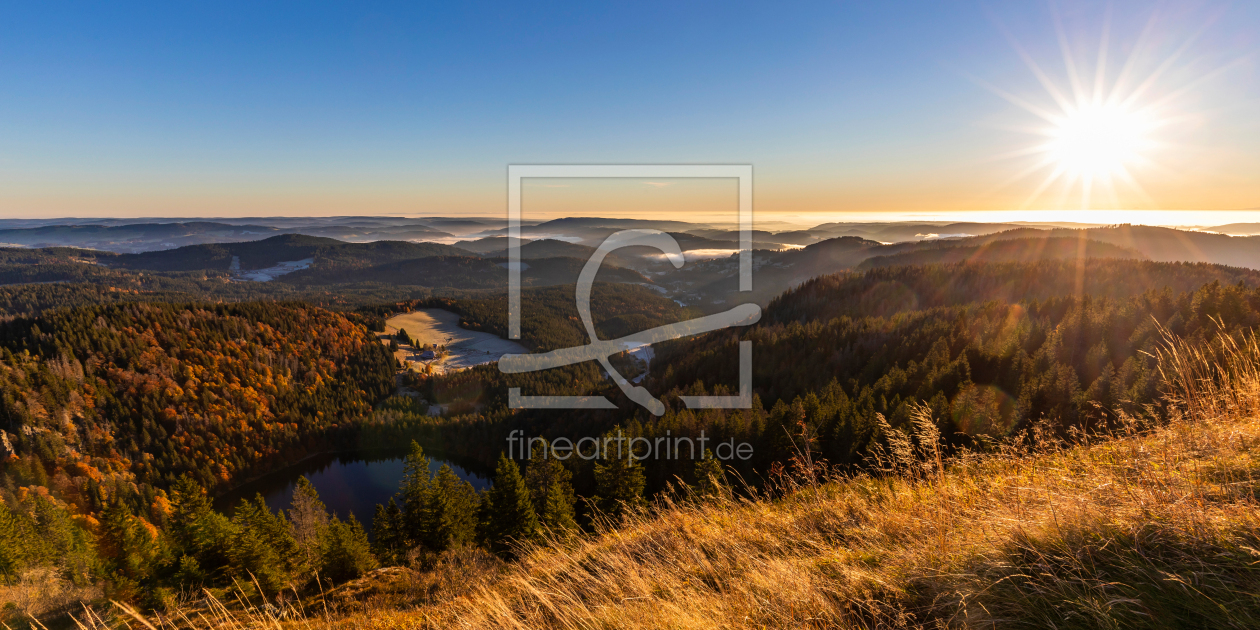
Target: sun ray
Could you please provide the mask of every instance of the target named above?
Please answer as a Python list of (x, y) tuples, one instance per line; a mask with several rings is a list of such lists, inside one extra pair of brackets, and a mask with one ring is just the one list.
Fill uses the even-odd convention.
[(1215, 16), (1193, 33), (1166, 59), (1133, 91), (1125, 101), (1126, 105), (1140, 98), (1144, 93), (1155, 85), (1160, 77), (1175, 65), (1175, 64), (1207, 30), (1216, 19)]
[[(1021, 207), (1021, 209), (1028, 209), (1044, 191), (1052, 185), (1064, 174), (1063, 169), (1054, 169), (1043, 181), (1029, 196)], [(1038, 165), (1038, 171), (1045, 165)]]
[[(1140, 179), (1165, 170), (1152, 155), (1172, 148), (1156, 138), (1170, 127), (1202, 119), (1175, 112), (1177, 103), (1198, 86), (1229, 69), (1231, 62), (1166, 89), (1169, 78), (1203, 65), (1198, 59), (1188, 60), (1189, 52), (1219, 15), (1200, 27), (1163, 58), (1154, 58), (1153, 44), (1162, 12), (1152, 11), (1131, 49), (1114, 40), (1112, 8), (1106, 10), (1092, 55), (1074, 51), (1057, 7), (1051, 1), (1050, 10), (1067, 84), (1061, 87), (1001, 23), (994, 22), (1044, 91), (1043, 98), (1026, 98), (972, 77), (974, 82), (1048, 124), (1040, 126), (1010, 126), (1012, 130), (1039, 138), (1029, 144), (994, 155), (997, 160), (1029, 160), (996, 188), (1001, 189), (1027, 179), (1042, 170), (1048, 173), (1034, 186), (1022, 208), (1041, 204), (1051, 195), (1059, 196), (1055, 206), (1061, 208), (1068, 199), (1079, 199), (1080, 209), (1103, 206), (1124, 207), (1126, 198), (1156, 205)], [(1113, 55), (1113, 47), (1124, 54)]]
[(1050, 7), (1058, 41), (1073, 93), (1079, 103), (1084, 94), (1084, 89), (1080, 79), (1063, 24), (1056, 4), (1051, 2)]
[(1103, 26), (1095, 77), (1093, 92), (1093, 100), (1095, 105), (1102, 105), (1101, 99), (1104, 92), (1107, 57), (1112, 8), (1109, 3)]
[(1044, 161), (1030, 165), (1012, 175), (990, 189), (983, 196), (991, 195), (1027, 178), (1037, 172), (1045, 169), (1047, 165)]
[(1065, 110), (1070, 106), (1070, 102), (1062, 93), (1050, 78), (1024, 49), (1015, 37), (1000, 21), (993, 17), (994, 23), (1016, 53), (1037, 79), (1042, 86), (1061, 109)]
[(1023, 109), (1052, 124), (1058, 120), (1058, 116), (1050, 110), (1037, 106), (1011, 93), (1001, 89), (979, 78), (968, 75), (964, 75), (969, 79), (981, 87), (993, 93), (1014, 105)]
[(1141, 184), (1131, 173), (1128, 168), (1123, 167), (1118, 170), (1117, 175), (1128, 184), (1133, 191), (1141, 197), (1143, 201), (1149, 205), (1154, 205), (1155, 201), (1152, 197)]
[(1120, 95), (1127, 86), (1141, 57), (1142, 52), (1153, 35), (1157, 22), (1158, 12), (1154, 11), (1151, 15), (1135, 43), (1131, 52), (1127, 58), (1108, 97), (1108, 102), (1117, 102)]

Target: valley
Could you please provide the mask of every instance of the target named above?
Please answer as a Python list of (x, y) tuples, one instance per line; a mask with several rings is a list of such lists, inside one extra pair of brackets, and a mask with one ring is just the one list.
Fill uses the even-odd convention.
[[(979, 234), (886, 243), (854, 235), (827, 236), (843, 229), (758, 231), (753, 292), (738, 292), (729, 230), (678, 223), (582, 220), (553, 222), (532, 232), (555, 237), (522, 243), (521, 340), (507, 341), (506, 239), (470, 231), (449, 242), (350, 242), (297, 234), (125, 253), (65, 248), (0, 249), (0, 309), (0, 426), (7, 445), (0, 461), (0, 571), (14, 579), (43, 579), (91, 601), (102, 588), (152, 610), (176, 605), (170, 594), (198, 583), (220, 598), (251, 574), (266, 598), (318, 597), (324, 578), (370, 590), (415, 579), (446, 579), (442, 565), (468, 554), (515, 568), (520, 554), (547, 554), (564, 540), (596, 541), (673, 517), (658, 503), (680, 490), (760, 503), (800, 493), (802, 449), (836, 481), (879, 472), (879, 456), (931, 425), (943, 463), (1045, 439), (1076, 443), (1132, 425), (1165, 426), (1182, 412), (1169, 387), (1168, 344), (1210, 349), (1246, 338), (1260, 323), (1260, 264), (1252, 238), (1138, 226), (975, 229)], [(687, 259), (679, 270), (650, 250), (627, 248), (609, 255), (592, 288), (591, 310), (598, 338), (612, 339), (754, 301), (763, 311), (757, 324), (635, 348), (609, 357), (616, 370), (663, 402), (659, 417), (630, 400), (594, 362), (520, 374), (500, 373), (497, 358), (581, 346), (590, 341), (574, 307), (574, 281), (599, 240), (618, 228), (652, 226), (672, 230)], [(547, 440), (709, 440), (750, 445), (748, 457), (728, 460), (595, 458), (550, 462), (504, 457), (511, 437)], [(750, 408), (689, 410), (684, 396), (729, 395), (738, 384), (739, 343), (753, 343)], [(506, 392), (515, 387), (525, 396), (592, 396), (610, 400), (611, 409), (512, 409)], [(69, 619), (70, 608), (33, 608), (47, 618)], [(515, 509), (501, 508), (507, 491), (519, 492)]]

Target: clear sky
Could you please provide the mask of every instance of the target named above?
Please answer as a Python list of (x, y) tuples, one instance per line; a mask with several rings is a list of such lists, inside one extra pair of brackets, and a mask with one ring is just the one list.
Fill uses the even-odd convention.
[[(1112, 210), (1219, 211), (1201, 223), (1259, 219), (1260, 189), (1260, 2), (1056, 2), (652, 3), (378, 3), (244, 2), (123, 4), (6, 3), (0, 23), (0, 216), (212, 216), (333, 214), (496, 215), (504, 211), (507, 163), (751, 163), (758, 215), (830, 220), (943, 216), (1043, 220), (1063, 210), (1088, 221)], [(591, 214), (608, 214), (607, 195), (594, 189), (586, 206)]]

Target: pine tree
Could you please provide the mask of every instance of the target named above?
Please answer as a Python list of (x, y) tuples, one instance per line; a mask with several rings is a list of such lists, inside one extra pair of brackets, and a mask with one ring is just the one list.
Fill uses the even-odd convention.
[(433, 484), (430, 469), (430, 460), (423, 455), (423, 450), (417, 442), (412, 441), (410, 451), (405, 460), (404, 477), (401, 483), (402, 515), (401, 537), (407, 546), (423, 544), (426, 539), (426, 523), (432, 522), (433, 518), (429, 513), (432, 507)]
[(4, 501), (0, 501), (0, 576), (7, 577), (17, 577), (28, 564), (26, 544), (32, 537), (29, 525), (20, 513), (16, 513), (10, 509)]
[(317, 491), (306, 477), (302, 476), (298, 481), (293, 496), (289, 513), (289, 519), (292, 524), (295, 540), (301, 552), (301, 557), (308, 567), (315, 568), (321, 566), (322, 551), (320, 546), (329, 523), (329, 515), (323, 502), (319, 499)]
[(696, 492), (697, 496), (708, 498), (723, 496), (726, 492), (727, 485), (724, 467), (713, 455), (709, 449), (705, 449), (702, 459), (697, 462), (694, 469), (696, 480)]
[(270, 597), (285, 587), (302, 565), (302, 552), (293, 535), (291, 526), (281, 513), (272, 513), (259, 494), (253, 502), (243, 502), (238, 506), (232, 522), (236, 529), (228, 553), (232, 572), (237, 578), (256, 579), (264, 592), (264, 597)]
[(285, 586), (287, 576), (275, 551), (264, 539), (263, 534), (252, 525), (263, 517), (257, 513), (257, 507), (250, 502), (241, 502), (232, 521), (236, 528), (228, 549), (229, 567), (231, 574), (244, 585), (256, 581), (261, 591), (260, 596), (266, 599), (278, 592)]
[(130, 583), (140, 583), (148, 578), (157, 565), (164, 551), (155, 528), (130, 513), (124, 502), (116, 498), (111, 500), (102, 516), (98, 546), (103, 557), (109, 562), (117, 577), (125, 578)]
[(430, 512), (434, 520), (427, 524), (426, 530), (431, 533), (430, 549), (441, 550), (471, 543), (475, 537), (478, 519), (479, 497), (471, 484), (460, 479), (448, 465), (442, 465), (433, 481), (433, 492), (430, 498), (435, 504)]
[(471, 542), (476, 532), (479, 499), (471, 484), (460, 479), (449, 466), (443, 465), (434, 476), (430, 471), (431, 461), (423, 455), (423, 450), (414, 440), (406, 460), (401, 491), (402, 504), (397, 537), (391, 544), (400, 550), (419, 545), (430, 551), (437, 552)]
[(372, 524), (373, 537), (372, 548), (373, 553), (381, 563), (390, 566), (398, 565), (403, 561), (406, 550), (406, 542), (404, 537), (402, 513), (393, 497), (386, 505), (377, 505)]
[(491, 551), (502, 556), (511, 556), (513, 543), (533, 539), (538, 533), (538, 520), (527, 488), (515, 462), (501, 454), (497, 466), (492, 488), (483, 496), (480, 537)]
[(540, 526), (556, 534), (562, 534), (579, 529), (574, 517), (575, 496), (571, 483), (571, 474), (558, 459), (549, 456), (551, 450), (544, 441), (543, 449), (531, 453), (532, 457), (527, 464), (524, 477)]
[(334, 581), (342, 581), (354, 579), (378, 566), (376, 560), (372, 554), (366, 533), (352, 513), (348, 521), (344, 522), (339, 519), (332, 519), (324, 531), (322, 545), (323, 552), (321, 562), (323, 575)]
[[(643, 492), (645, 485), (645, 476), (642, 468), (627, 450), (617, 451), (610, 448), (601, 453), (601, 461), (595, 463), (594, 472), (596, 483), (596, 507), (604, 514), (615, 519), (619, 518), (632, 509), (644, 506)], [(615, 434), (621, 437), (619, 427), (615, 428), (603, 437), (610, 437)]]
[(184, 555), (179, 558), (176, 572), (174, 576), (176, 583), (196, 589), (201, 588), (207, 578), (205, 571), (201, 568), (200, 563), (193, 557), (188, 555)]
[(200, 567), (213, 568), (227, 564), (227, 551), (233, 528), (227, 518), (211, 509), (211, 504), (204, 489), (190, 476), (182, 474), (172, 489), (171, 532), (177, 555), (188, 555), (196, 559)]

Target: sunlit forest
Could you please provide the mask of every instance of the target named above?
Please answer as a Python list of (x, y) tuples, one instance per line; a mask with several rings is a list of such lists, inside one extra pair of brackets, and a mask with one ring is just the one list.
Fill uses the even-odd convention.
[[(1181, 413), (1162, 360), (1171, 339), (1188, 347), (1212, 347), (1238, 339), (1260, 323), (1260, 274), (1244, 268), (1114, 257), (971, 260), (913, 265), (887, 261), (814, 277), (768, 301), (759, 324), (658, 344), (644, 381), (667, 405), (659, 418), (630, 404), (594, 363), (518, 375), (501, 374), (493, 363), (442, 375), (404, 369), (390, 351), (411, 340), (385, 334), (385, 321), (394, 314), (429, 308), (453, 311), (463, 328), (506, 335), (506, 299), (468, 290), (385, 296), (370, 288), (338, 300), (215, 280), (209, 271), (147, 277), (66, 261), (73, 251), (7, 253), (6, 263), (25, 281), (81, 264), (85, 275), (57, 285), (19, 284), (5, 289), (12, 315), (0, 324), (0, 576), (11, 593), (50, 588), (45, 613), (64, 614), (71, 602), (118, 601), (145, 611), (177, 610), (204, 596), (227, 602), (243, 589), (267, 602), (301, 601), (335, 585), (385, 579), (394, 568), (440, 576), (453, 561), (513, 565), (551, 545), (565, 545), (635, 524), (671, 502), (752, 500), (825, 469), (828, 475), (880, 475), (899, 444), (949, 459), (1079, 443), (1139, 424), (1158, 426)], [(214, 497), (316, 454), (382, 448), (406, 461), (397, 492), (367, 523), (326, 508), (315, 485), (301, 478), (289, 505), (277, 511), (259, 496), (220, 512)], [(550, 441), (585, 437), (690, 438), (752, 445), (749, 457), (644, 460), (607, 452), (595, 460), (506, 456), (512, 431)], [(597, 334), (610, 339), (693, 316), (695, 310), (637, 285), (600, 282), (592, 295)], [(572, 300), (573, 286), (526, 289), (521, 342), (535, 352), (587, 343)], [(738, 379), (737, 345), (754, 342), (752, 408), (688, 410), (680, 396), (730, 393)], [(601, 394), (619, 403), (618, 411), (508, 409), (509, 386), (534, 395)], [(492, 484), (480, 492), (445, 465), (430, 464), (430, 450), (484, 472)], [(113, 281), (133, 288), (126, 299), (97, 299)], [(11, 605), (6, 623), (22, 623)]]

